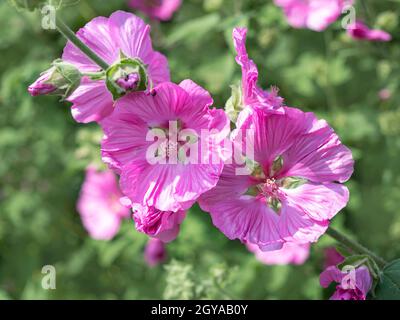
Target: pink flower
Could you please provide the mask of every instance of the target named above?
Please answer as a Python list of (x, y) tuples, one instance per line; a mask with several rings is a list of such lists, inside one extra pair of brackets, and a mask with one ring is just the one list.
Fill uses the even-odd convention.
[(344, 261), (344, 257), (333, 247), (328, 247), (330, 248), (326, 248), (324, 252), (325, 256), (325, 258), (324, 267), (326, 268), (330, 266), (335, 266), (339, 264)]
[(145, 260), (147, 264), (151, 267), (153, 267), (165, 261), (167, 257), (165, 246), (165, 244), (161, 241), (158, 239), (153, 238), (149, 239), (145, 248), (144, 255)]
[(390, 34), (384, 31), (375, 29), (371, 29), (361, 21), (357, 21), (354, 25), (350, 25), (347, 30), (347, 34), (354, 39), (361, 40), (376, 41), (387, 42), (391, 40), (392, 38)]
[(291, 264), (300, 265), (304, 263), (308, 259), (310, 251), (310, 244), (285, 243), (282, 248), (282, 249), (274, 251), (265, 252), (261, 251), (257, 245), (251, 244), (246, 244), (249, 251), (254, 253), (257, 259), (261, 262), (267, 265), (282, 265)]
[[(115, 110), (112, 115), (101, 122), (105, 135), (102, 144), (102, 159), (121, 175), (120, 183), (123, 192), (132, 202), (155, 208), (162, 211), (176, 211), (188, 209), (197, 199), (202, 194), (215, 186), (223, 169), (222, 153), (224, 139), (230, 132), (229, 122), (223, 110), (209, 109), (213, 102), (208, 92), (190, 80), (185, 80), (179, 85), (168, 83), (164, 83), (158, 86), (149, 94), (141, 92), (134, 92), (123, 97), (117, 101)], [(214, 129), (203, 140), (202, 133)], [(189, 152), (185, 147), (191, 147)]]
[[(98, 17), (89, 22), (88, 24), (77, 32), (77, 36), (88, 46), (106, 62), (111, 65), (119, 61), (121, 52), (126, 56), (133, 59), (138, 59), (146, 66), (150, 84), (156, 85), (170, 79), (167, 58), (158, 52), (153, 51), (150, 35), (150, 26), (145, 24), (141, 19), (132, 14), (121, 11), (116, 11), (108, 18), (102, 17)], [(73, 103), (72, 110), (72, 114), (76, 121), (85, 123), (93, 121), (99, 121), (108, 116), (112, 113), (114, 104), (112, 95), (107, 88), (104, 80), (92, 81), (86, 76), (79, 87), (67, 100)], [(75, 47), (72, 43), (68, 42), (64, 49), (63, 60), (72, 64), (79, 68), (81, 72), (95, 72), (99, 71), (99, 67), (82, 53), (79, 49)], [(128, 79), (128, 85), (134, 86), (134, 79)]]
[[(241, 95), (242, 104), (239, 109), (243, 109), (247, 107), (254, 108), (261, 108), (264, 110), (271, 112), (282, 112), (283, 98), (278, 96), (278, 89), (274, 88), (269, 92), (263, 90), (257, 86), (258, 76), (258, 70), (253, 60), (249, 59), (246, 48), (246, 40), (247, 28), (235, 28), (233, 31), (233, 38), (234, 44), (237, 54), (236, 61), (242, 68)], [(240, 122), (245, 120), (243, 119), (238, 121)]]
[(349, 272), (343, 272), (339, 270), (336, 266), (329, 266), (325, 271), (321, 273), (320, 278), (320, 283), (322, 287), (327, 288), (332, 282), (336, 282), (337, 284), (335, 293), (331, 296), (330, 300), (365, 300), (368, 292), (371, 288), (372, 284), (372, 279), (369, 272), (368, 268), (364, 266), (359, 267), (355, 269), (350, 269)]
[[(305, 113), (297, 109), (285, 107), (285, 114), (273, 114), (257, 111), (247, 118), (240, 129), (233, 135), (235, 147), (245, 151), (248, 144), (254, 151), (254, 158), (247, 154), (247, 163), (255, 162), (253, 168), (247, 166), (247, 174), (237, 171), (245, 166), (238, 163), (226, 164), (217, 186), (200, 197), (199, 202), (202, 209), (210, 213), (214, 224), (218, 228), (230, 239), (238, 239), (243, 242), (257, 244), (263, 252), (281, 249), (286, 242), (308, 243), (317, 241), (327, 228), (330, 220), (347, 204), (349, 196), (348, 189), (339, 183), (347, 181), (353, 172), (353, 161), (351, 151), (340, 142), (338, 137), (324, 120), (317, 120), (313, 113)], [(240, 139), (249, 135), (243, 143)]]
[(186, 211), (179, 211), (175, 212), (169, 211), (162, 211), (158, 210), (153, 207), (146, 207), (139, 204), (132, 205), (132, 208), (134, 213), (133, 216), (135, 223), (136, 229), (140, 232), (144, 233), (151, 237), (159, 239), (164, 242), (169, 242), (175, 239), (179, 233), (180, 225), (184, 219), (186, 215)]
[(82, 186), (80, 196), (77, 205), (77, 209), (80, 214), (84, 226), (92, 238), (102, 240), (108, 240), (114, 237), (118, 231), (120, 226), (121, 220), (128, 217), (130, 210), (121, 205), (120, 200), (122, 195), (118, 187), (115, 175), (112, 171), (97, 172), (94, 167), (89, 166), (86, 171), (86, 175), (85, 180)]
[(316, 31), (323, 31), (331, 24), (337, 20), (342, 13), (342, 10), (347, 6), (352, 4), (354, 0), (274, 0), (275, 5), (282, 7), (286, 16), (288, 23), (295, 28), (307, 28)]
[(389, 100), (392, 96), (392, 92), (388, 89), (383, 89), (379, 91), (378, 95), (381, 101), (385, 101)]
[(152, 19), (164, 21), (170, 20), (174, 12), (178, 10), (181, 5), (182, 0), (130, 0), (129, 5), (133, 8), (143, 12)]
[(33, 84), (28, 87), (28, 91), (31, 95), (32, 96), (44, 95), (49, 94), (53, 92), (58, 89), (53, 85), (48, 83), (47, 83), (50, 79), (52, 72), (50, 69), (42, 74), (41, 75)]

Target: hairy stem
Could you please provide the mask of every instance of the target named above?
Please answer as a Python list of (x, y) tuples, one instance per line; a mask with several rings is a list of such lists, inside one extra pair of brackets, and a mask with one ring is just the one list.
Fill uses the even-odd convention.
[(110, 66), (101, 58), (86, 45), (82, 42), (68, 26), (58, 17), (56, 17), (56, 26), (58, 30), (66, 39), (70, 41), (79, 49), (89, 58), (103, 69), (103, 70), (107, 70)]
[(384, 259), (380, 257), (373, 252), (366, 248), (355, 240), (349, 238), (345, 235), (336, 230), (331, 227), (330, 226), (327, 230), (327, 234), (348, 248), (356, 253), (361, 254), (365, 254), (369, 256), (381, 267), (385, 266), (387, 263)]

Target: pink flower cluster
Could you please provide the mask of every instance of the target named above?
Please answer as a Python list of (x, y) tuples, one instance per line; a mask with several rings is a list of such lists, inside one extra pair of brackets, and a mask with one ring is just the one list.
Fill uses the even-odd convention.
[[(77, 36), (89, 47), (110, 65), (119, 61), (122, 52), (124, 57), (140, 60), (146, 67), (149, 84), (148, 89), (129, 92), (114, 101), (104, 79), (94, 80), (88, 76), (84, 77), (80, 85), (67, 99), (73, 103), (72, 114), (77, 121), (84, 122), (97, 121), (105, 132), (101, 147), (103, 161), (120, 177), (120, 192), (109, 179), (101, 179), (102, 176), (111, 176), (114, 180), (114, 174), (110, 171), (99, 173), (89, 169), (83, 186), (78, 208), (85, 226), (94, 238), (108, 239), (115, 235), (119, 225), (121, 216), (117, 210), (127, 211), (127, 207), (133, 211), (133, 217), (137, 230), (165, 242), (172, 241), (178, 235), (180, 225), (186, 216), (186, 212), (197, 200), (201, 194), (215, 187), (223, 168), (222, 145), (230, 130), (230, 123), (223, 110), (210, 108), (214, 101), (209, 93), (191, 80), (184, 80), (178, 85), (170, 82), (167, 59), (161, 54), (153, 51), (149, 33), (150, 27), (133, 14), (118, 11), (107, 18), (100, 17), (93, 20), (78, 32)], [(155, 141), (147, 138), (150, 130), (159, 130), (168, 133), (170, 122), (176, 122), (178, 134), (190, 129), (200, 138), (202, 130), (214, 131), (200, 145), (209, 152), (209, 159), (200, 163), (186, 163), (179, 158), (175, 163), (171, 161), (165, 164), (153, 164), (148, 162), (148, 153)], [(64, 50), (63, 60), (75, 66), (84, 74), (99, 72), (99, 67), (90, 60), (69, 42)], [(129, 74), (124, 79), (118, 79), (117, 84), (130, 84), (132, 79), (137, 83), (137, 74)], [(164, 147), (168, 160), (171, 160), (172, 149), (178, 147), (171, 142)], [(104, 230), (100, 222), (112, 218), (113, 224), (109, 223), (109, 230)], [(108, 198), (117, 199), (114, 204), (108, 205)], [(96, 197), (90, 195), (90, 190), (97, 190)], [(88, 217), (99, 223), (87, 223)], [(110, 184), (109, 189), (102, 188), (104, 183)], [(100, 178), (94, 179), (96, 173)]]
[[(66, 44), (62, 59), (78, 69), (83, 76), (80, 86), (67, 98), (73, 103), (72, 115), (79, 122), (98, 122), (104, 133), (101, 148), (102, 159), (112, 171), (96, 172), (92, 167), (88, 169), (78, 206), (84, 225), (95, 239), (111, 239), (117, 231), (120, 223), (130, 209), (137, 230), (155, 239), (148, 246), (146, 255), (150, 265), (155, 264), (151, 252), (156, 252), (157, 262), (164, 259), (163, 244), (176, 238), (188, 210), (196, 202), (210, 214), (214, 225), (230, 239), (238, 239), (267, 264), (302, 264), (308, 258), (310, 243), (318, 240), (328, 227), (330, 220), (348, 203), (349, 193), (344, 184), (353, 173), (353, 161), (351, 151), (343, 145), (334, 131), (324, 120), (318, 120), (314, 114), (286, 106), (275, 87), (268, 92), (258, 87), (258, 67), (248, 56), (245, 44), (247, 29), (237, 28), (233, 29), (233, 39), (237, 54), (236, 60), (243, 70), (236, 128), (231, 132), (231, 124), (224, 110), (212, 108), (213, 100), (209, 92), (191, 80), (185, 80), (178, 84), (171, 82), (166, 57), (152, 49), (149, 26), (133, 14), (117, 11), (108, 18), (96, 17), (76, 34), (83, 42), (111, 66), (103, 79), (100, 68), (71, 43)], [(192, 152), (202, 161), (193, 161)], [(184, 140), (173, 140), (172, 136), (184, 137)], [(114, 174), (120, 177), (118, 189)], [(169, 139), (160, 141), (163, 135)], [(160, 156), (167, 162), (159, 162)], [(253, 153), (242, 152), (251, 149)]]

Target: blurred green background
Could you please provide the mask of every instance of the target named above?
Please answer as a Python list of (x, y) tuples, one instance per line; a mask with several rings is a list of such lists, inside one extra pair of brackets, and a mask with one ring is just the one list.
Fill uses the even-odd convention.
[[(196, 206), (190, 211), (177, 240), (167, 246), (169, 259), (162, 267), (150, 268), (143, 262), (143, 251), (147, 237), (136, 232), (132, 220), (125, 221), (117, 237), (109, 242), (91, 240), (83, 228), (75, 206), (87, 163), (100, 160), (99, 141), (101, 133), (97, 125), (76, 124), (71, 117), (68, 103), (61, 103), (54, 97), (30, 98), (26, 88), (52, 61), (60, 56), (65, 40), (55, 31), (42, 30), (40, 14), (18, 11), (5, 1), (0, 2), (0, 299), (116, 299), (204, 298), (281, 299), (317, 299), (330, 297), (320, 288), (318, 278), (323, 266), (323, 249), (335, 243), (326, 235), (312, 249), (310, 259), (302, 266), (264, 266), (237, 241), (229, 241), (212, 225), (210, 217)], [(277, 85), (288, 105), (311, 111), (328, 120), (338, 133), (344, 143), (352, 148), (356, 161), (355, 174), (347, 184), (351, 191), (349, 206), (334, 219), (333, 225), (356, 238), (389, 260), (400, 256), (400, 121), (400, 83), (399, 0), (362, 0), (356, 4), (357, 16), (372, 26), (383, 28), (395, 37), (390, 43), (373, 43), (350, 40), (338, 21), (322, 33), (293, 29), (288, 26), (281, 10), (265, 0), (183, 0), (183, 5), (170, 22), (152, 24), (154, 47), (168, 55), (173, 81), (178, 82), (188, 77), (204, 86), (213, 94), (216, 106), (222, 107), (230, 95), (229, 85), (240, 80), (240, 68), (235, 64), (231, 35), (233, 26), (249, 27), (248, 52), (258, 65), (263, 86)], [(116, 9), (129, 10), (125, 0), (81, 0), (78, 5), (58, 11), (75, 31), (95, 16), (108, 16)], [(57, 272), (57, 290), (44, 290), (41, 286), (43, 265), (55, 265)], [(389, 89), (392, 97), (382, 102), (378, 94), (381, 89)]]

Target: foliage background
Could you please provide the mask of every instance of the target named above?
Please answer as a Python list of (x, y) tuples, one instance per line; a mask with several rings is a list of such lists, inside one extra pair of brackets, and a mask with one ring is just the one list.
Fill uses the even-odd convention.
[[(167, 265), (149, 269), (142, 260), (146, 237), (135, 231), (132, 221), (125, 221), (118, 236), (110, 242), (95, 241), (89, 238), (82, 226), (75, 205), (87, 163), (100, 160), (98, 142), (102, 135), (96, 125), (81, 125), (72, 121), (68, 103), (60, 103), (56, 97), (30, 98), (26, 88), (50, 62), (59, 56), (66, 41), (56, 32), (41, 29), (40, 14), (18, 11), (2, 0), (0, 8), (0, 298), (9, 299), (101, 298), (105, 299), (207, 298), (280, 299), (317, 299), (330, 297), (320, 288), (318, 278), (323, 266), (323, 249), (335, 243), (326, 235), (313, 247), (310, 258), (303, 266), (264, 266), (237, 241), (229, 241), (212, 225), (210, 217), (195, 207), (190, 211), (177, 240), (168, 246), (169, 259)], [(277, 84), (288, 105), (315, 112), (330, 122), (345, 143), (351, 147), (357, 160), (354, 176), (348, 184), (351, 191), (350, 205), (334, 219), (334, 226), (350, 234), (389, 260), (400, 256), (400, 214), (398, 208), (400, 197), (400, 121), (399, 64), (400, 58), (399, 27), (400, 0), (357, 0), (357, 16), (366, 20), (370, 26), (383, 27), (395, 37), (389, 44), (350, 41), (338, 22), (322, 33), (292, 29), (286, 23), (281, 10), (266, 0), (184, 0), (183, 6), (170, 23), (152, 23), (154, 46), (168, 56), (174, 82), (190, 78), (204, 86), (213, 94), (216, 106), (222, 107), (230, 95), (229, 85), (240, 79), (240, 68), (235, 64), (231, 36), (232, 28), (237, 25), (249, 26), (248, 50), (258, 65), (263, 86)], [(61, 13), (75, 31), (95, 16), (108, 15), (116, 9), (129, 10), (124, 0), (82, 0), (77, 6), (64, 8)], [(42, 267), (49, 264), (57, 269), (57, 290), (42, 290)], [(387, 101), (379, 101), (378, 92), (384, 88), (390, 89), (393, 96)]]

